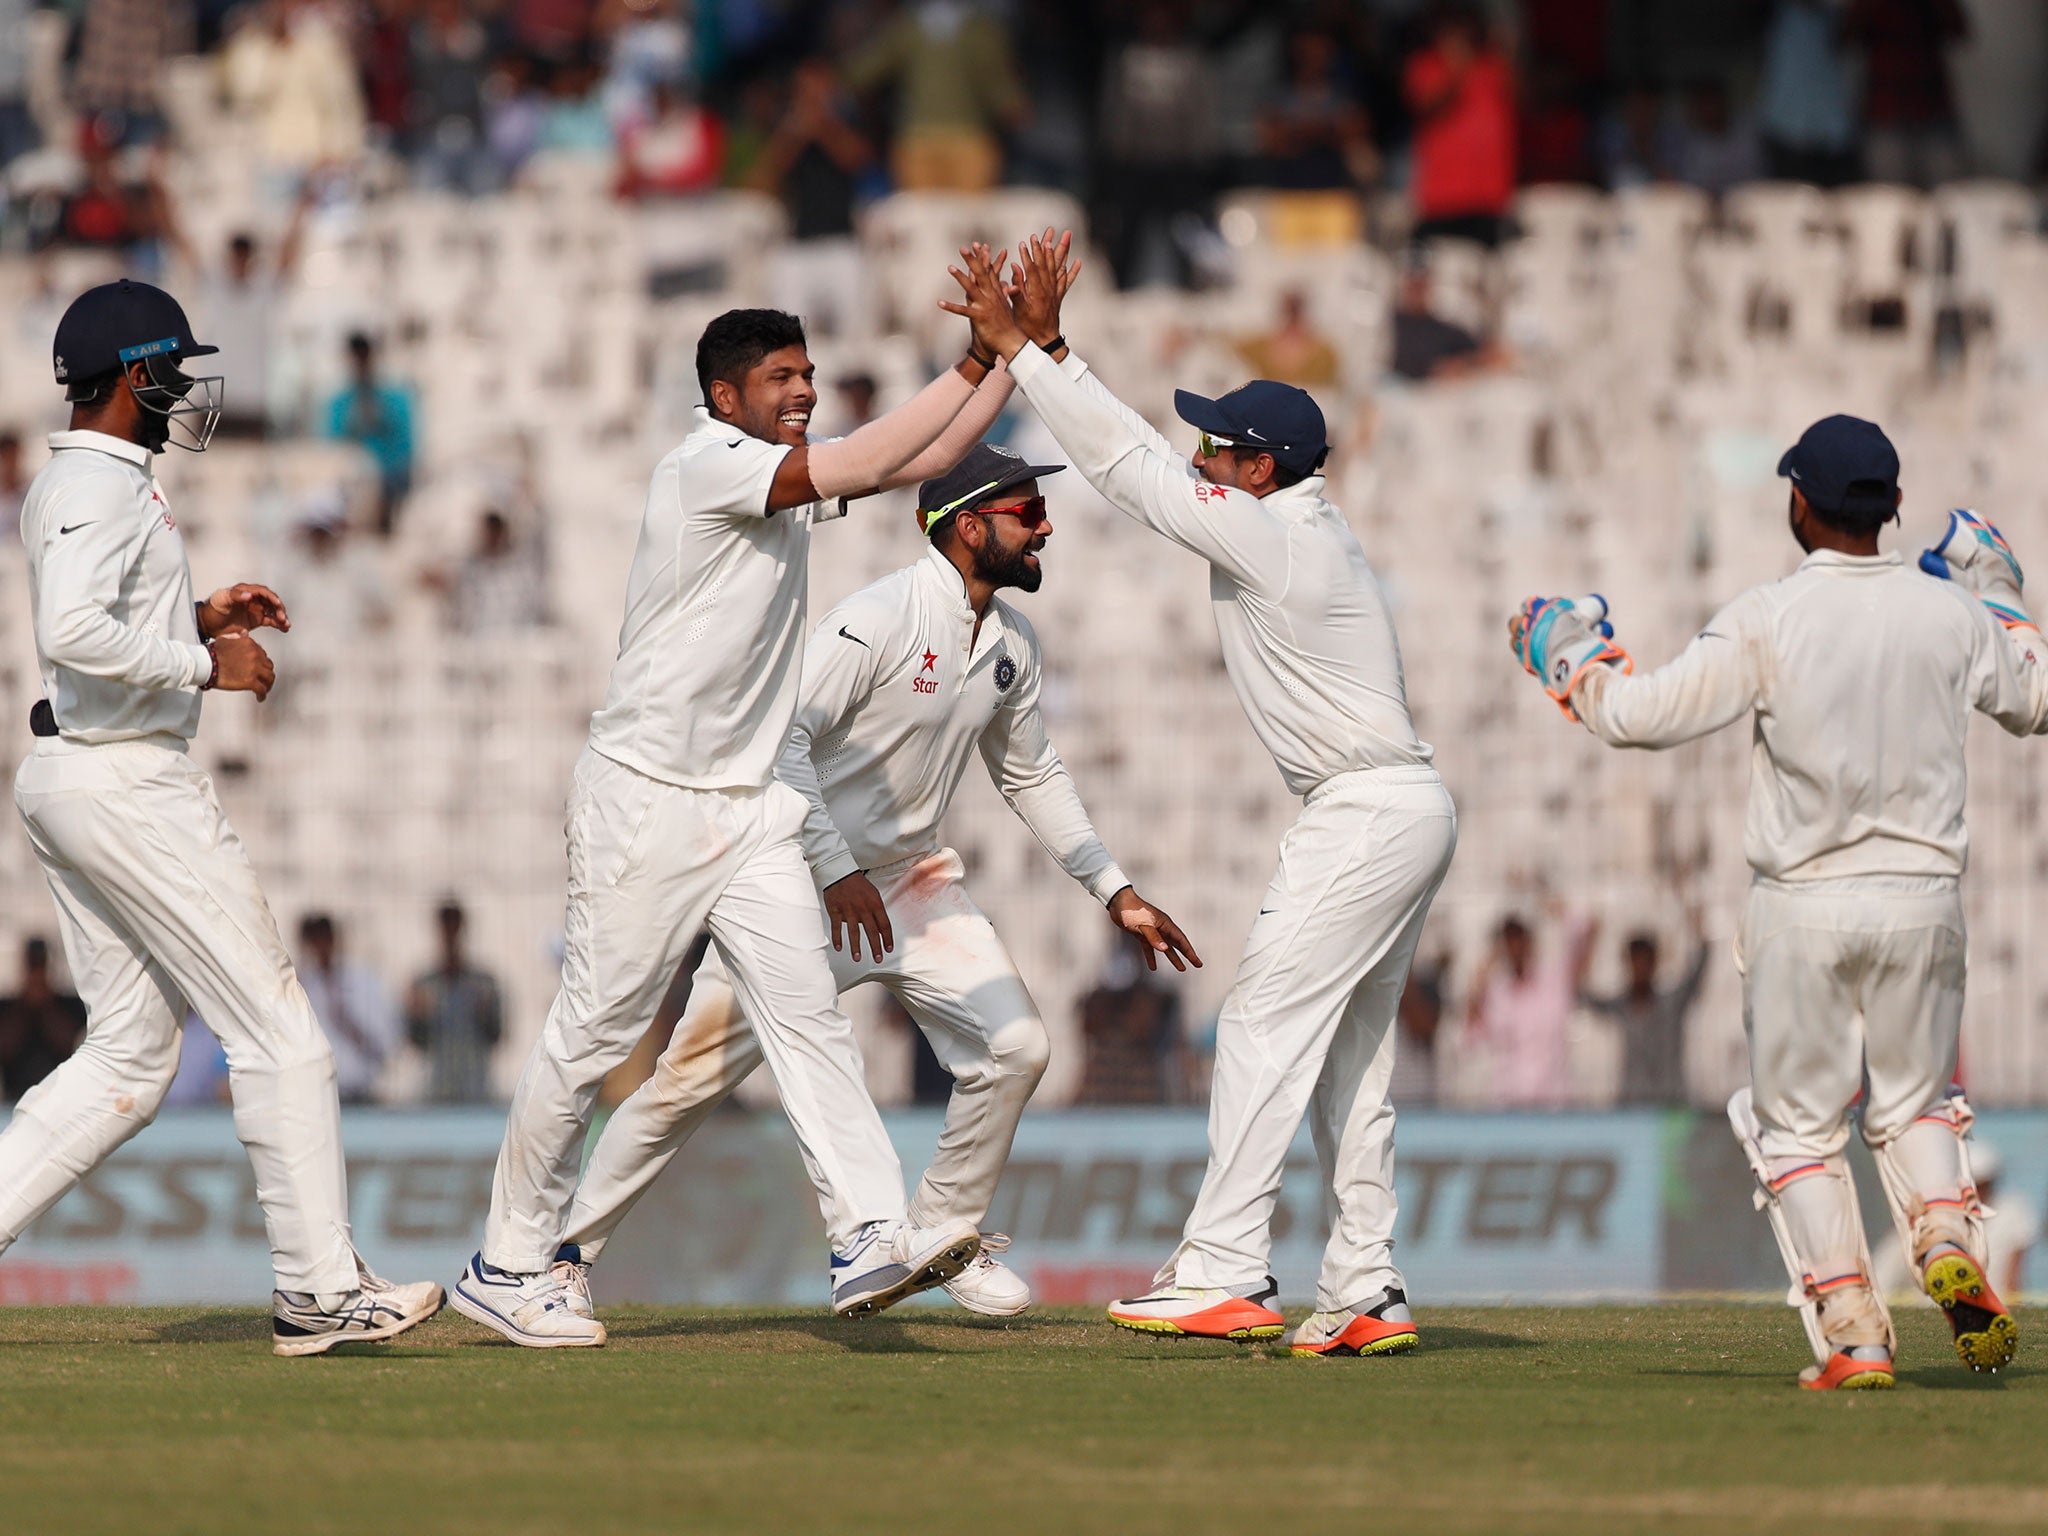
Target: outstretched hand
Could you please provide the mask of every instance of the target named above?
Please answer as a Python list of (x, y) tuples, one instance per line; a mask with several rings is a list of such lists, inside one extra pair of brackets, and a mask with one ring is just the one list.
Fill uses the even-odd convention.
[(291, 627), (284, 603), (273, 590), (260, 584), (240, 583), (214, 591), (198, 608), (197, 619), (204, 638), (213, 638), (235, 630), (270, 628), (286, 633)]
[(1114, 924), (1137, 937), (1142, 946), (1148, 969), (1157, 971), (1159, 955), (1165, 955), (1176, 970), (1185, 971), (1190, 963), (1198, 969), (1203, 963), (1187, 938), (1164, 909), (1146, 901), (1127, 885), (1110, 900), (1108, 910)]
[(1007, 250), (991, 254), (987, 245), (977, 242), (960, 250), (965, 269), (955, 265), (947, 269), (962, 289), (962, 302), (939, 300), (939, 308), (970, 320), (973, 344), (991, 356), (1014, 357), (1029, 338), (1020, 326), (1001, 281), (1000, 270), (1008, 258)]
[(1020, 242), (1018, 258), (1012, 263), (1006, 294), (1010, 297), (1019, 325), (1036, 345), (1048, 350), (1062, 337), (1061, 308), (1080, 271), (1080, 260), (1069, 260), (1073, 237), (1071, 229), (1057, 234), (1049, 226), (1041, 235), (1035, 234)]

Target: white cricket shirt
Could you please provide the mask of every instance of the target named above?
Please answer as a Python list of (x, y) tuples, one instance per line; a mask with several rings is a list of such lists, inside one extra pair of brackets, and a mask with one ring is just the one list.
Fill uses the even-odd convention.
[(200, 641), (185, 546), (168, 504), (153, 477), (151, 453), (137, 444), (99, 432), (78, 430), (50, 434), (51, 460), (34, 478), (23, 505), (20, 532), (27, 553), (33, 624), (43, 688), (64, 739), (88, 745), (162, 734), (190, 740), (201, 714), (200, 688), (212, 674), (212, 656)]
[(1336, 774), (1361, 769), (1430, 764), (1433, 750), (1418, 738), (1407, 708), (1398, 642), (1383, 594), (1350, 527), (1322, 494), (1324, 479), (1316, 475), (1262, 498), (1205, 481), (1144, 420), (1115, 399), (1071, 352), (1061, 365), (1028, 344), (1010, 364), (1012, 376), (1076, 467), (1118, 509), (1210, 561), (1212, 607), (1227, 671), (1256, 734), (1273, 756), (1290, 791), (1303, 795)]
[(972, 752), (978, 750), (993, 781), (1013, 809), (1066, 872), (1105, 903), (1129, 882), (1103, 846), (1045, 730), (1040, 710), (1041, 650), (1032, 625), (999, 598), (991, 602), (976, 637), (974, 612), (958, 569), (935, 548), (921, 560), (847, 597), (821, 620), (805, 651), (800, 702), (778, 775), (811, 802), (802, 841), (820, 889), (859, 869), (872, 869), (938, 849), (940, 825)]
[(1908, 566), (1898, 552), (1862, 558), (1822, 550), (1808, 556), (1790, 577), (1745, 592), (1722, 609), (1676, 659), (1656, 671), (1630, 676), (1609, 667), (1591, 668), (1572, 693), (1573, 707), (1591, 730), (1612, 745), (1662, 748), (1697, 737), (1754, 714), (1754, 745), (1745, 839), (1745, 856), (1759, 876), (1793, 882), (1869, 876), (1960, 877), (1967, 859), (1965, 739), (1971, 709), (1983, 710), (2015, 735), (2048, 730), (2048, 660), (2036, 633), (2005, 630), (1971, 592)]
[(654, 469), (629, 580), (624, 623), (604, 705), (592, 718), (590, 744), (597, 752), (653, 778), (693, 789), (762, 788), (772, 780), (796, 703), (806, 602), (808, 549), (812, 525), (843, 513), (843, 502), (816, 502), (768, 513), (769, 488), (788, 447), (751, 437), (699, 407), (694, 431)]

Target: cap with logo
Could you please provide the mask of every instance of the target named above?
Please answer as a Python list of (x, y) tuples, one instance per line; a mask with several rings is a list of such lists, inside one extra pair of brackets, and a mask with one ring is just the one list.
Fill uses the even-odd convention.
[(1014, 451), (996, 444), (983, 443), (971, 448), (951, 471), (923, 482), (918, 489), (919, 529), (928, 536), (940, 521), (958, 512), (973, 509), (975, 505), (1021, 483), (1061, 472), (1066, 466), (1030, 464)]
[(1301, 388), (1270, 380), (1255, 380), (1212, 400), (1181, 389), (1175, 392), (1174, 403), (1179, 418), (1214, 438), (1227, 439), (1230, 444), (1270, 454), (1282, 468), (1297, 474), (1312, 473), (1328, 450), (1325, 416), (1313, 398)]
[(53, 347), (55, 382), (69, 386), (119, 371), (137, 361), (162, 356), (176, 363), (186, 358), (218, 353), (217, 347), (196, 342), (182, 307), (165, 290), (137, 281), (125, 279), (90, 288), (71, 303), (57, 325)]
[(1896, 449), (1875, 423), (1839, 413), (1814, 422), (1782, 456), (1776, 474), (1790, 479), (1814, 509), (1824, 514), (1846, 514), (1854, 516), (1891, 515), (1897, 507), (1900, 463)]

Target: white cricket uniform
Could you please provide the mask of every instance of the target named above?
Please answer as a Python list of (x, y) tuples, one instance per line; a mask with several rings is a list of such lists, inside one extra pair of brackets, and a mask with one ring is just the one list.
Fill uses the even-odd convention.
[(1456, 846), (1456, 811), (1408, 714), (1397, 639), (1383, 596), (1357, 540), (1315, 476), (1262, 498), (1207, 482), (1136, 414), (1119, 404), (1072, 355), (1061, 365), (1030, 345), (1010, 364), (1013, 377), (1075, 466), (1121, 511), (1210, 561), (1212, 603), (1226, 667), (1249, 720), (1305, 809), (1287, 835), (1219, 1022), (1209, 1124), (1210, 1163), (1181, 1244), (1160, 1273), (1160, 1283), (1213, 1288), (1258, 1283), (1268, 1274), (1273, 1214), (1290, 1145), (1306, 1111), (1337, 1212), (1319, 1283), (1318, 1307), (1335, 1311), (1404, 1284), (1392, 1261), (1394, 1112), (1386, 1101), (1396, 1049), (1395, 1014), (1423, 923)]
[(697, 933), (707, 927), (769, 1060), (836, 1245), (867, 1223), (904, 1216), (901, 1168), (864, 1083), (858, 1045), (832, 985), (827, 929), (799, 840), (808, 804), (773, 775), (796, 706), (811, 527), (844, 508), (819, 501), (769, 513), (769, 488), (788, 448), (749, 436), (698, 408), (695, 429), (654, 469), (631, 573), (618, 659), (574, 777), (566, 816), (570, 874), (561, 989), (514, 1093), (482, 1254), (487, 1263), (520, 1274), (546, 1270), (562, 1241), (598, 1086), (639, 1042)]
[[(852, 944), (831, 954), (833, 981), (842, 991), (867, 980), (889, 986), (924, 1031), (956, 1082), (936, 1154), (909, 1208), (918, 1225), (984, 1218), (1024, 1109), (1049, 1059), (1046, 1029), (1008, 951), (964, 887), (961, 860), (940, 838), (940, 825), (970, 758), (978, 750), (996, 786), (1051, 855), (1097, 900), (1106, 902), (1129, 883), (1097, 837), (1068, 774), (1047, 737), (1039, 707), (1042, 661), (1036, 633), (1019, 612), (997, 599), (978, 623), (957, 567), (935, 548), (920, 561), (850, 596), (822, 618), (805, 651), (800, 702), (778, 775), (807, 799), (804, 850), (819, 889), (863, 869), (877, 886), (890, 917), (896, 948), (884, 957), (852, 958)], [(608, 1120), (579, 1187), (567, 1237), (593, 1259), (633, 1204), (702, 1122), (762, 1058), (722, 960), (713, 953), (693, 979), (688, 1007), (653, 1075)]]
[(1967, 859), (1965, 741), (1971, 710), (1983, 710), (2014, 735), (2048, 730), (2048, 670), (2038, 634), (2005, 630), (1970, 591), (1923, 574), (1896, 553), (1864, 558), (1821, 550), (1807, 557), (1791, 576), (1737, 596), (1669, 665), (1634, 677), (1604, 666), (1590, 669), (1572, 693), (1573, 707), (1592, 732), (1614, 746), (1669, 747), (1754, 715), (1754, 743), (1744, 851), (1756, 875), (1738, 938), (1755, 1105), (1765, 1156), (1775, 1161), (1831, 1157), (1846, 1145), (1848, 1109), (1868, 1075), (1863, 1134), (1876, 1145), (1888, 1144), (1942, 1097), (1953, 1075), (1964, 991), (1966, 938), (1958, 884)]
[(240, 842), (224, 816), (210, 779), (187, 755), (212, 657), (200, 641), (184, 544), (142, 447), (93, 431), (53, 433), (51, 459), (32, 484), (21, 516), (41, 676), (60, 734), (38, 739), (16, 775), (15, 798), (50, 887), (70, 968), (90, 1016), (79, 1051), (22, 1099), (0, 1139), (0, 1251), (108, 1155), (153, 1119), (176, 1072), (187, 1001), (218, 1037), (228, 1062), (237, 1133), (250, 1154), (279, 1289), (327, 1293), (355, 1290), (334, 1062)]

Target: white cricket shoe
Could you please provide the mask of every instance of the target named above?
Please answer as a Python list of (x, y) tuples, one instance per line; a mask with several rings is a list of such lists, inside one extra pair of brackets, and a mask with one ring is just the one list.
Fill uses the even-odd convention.
[(1009, 1237), (999, 1234), (984, 1234), (980, 1251), (960, 1274), (943, 1284), (947, 1294), (962, 1307), (979, 1315), (995, 1317), (1014, 1317), (1028, 1310), (1033, 1299), (1029, 1286), (1018, 1274), (997, 1260), (993, 1255), (1009, 1248)]
[(306, 1292), (273, 1291), (273, 1347), (275, 1355), (291, 1357), (325, 1353), (339, 1343), (369, 1342), (393, 1338), (435, 1315), (445, 1302), (444, 1288), (433, 1282), (393, 1283), (369, 1271), (358, 1257), (358, 1290), (325, 1300)]
[(552, 1272), (559, 1274), (563, 1280), (570, 1309), (587, 1318), (594, 1318), (594, 1303), (590, 1287), (591, 1262), (585, 1259), (578, 1245), (565, 1243), (558, 1248)]
[(456, 1310), (526, 1347), (598, 1347), (607, 1341), (605, 1326), (577, 1308), (574, 1298), (576, 1264), (558, 1258), (545, 1273), (517, 1274), (487, 1264), (478, 1252), (472, 1259), (457, 1282), (451, 1300)]
[(846, 1255), (834, 1252), (831, 1259), (832, 1307), (842, 1317), (870, 1316), (919, 1291), (956, 1278), (978, 1254), (982, 1241), (973, 1223), (958, 1219), (921, 1229), (904, 1220), (892, 1223), (872, 1222), (860, 1229)]

